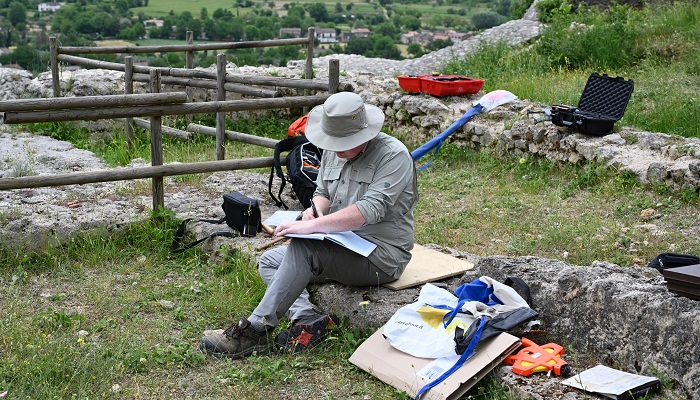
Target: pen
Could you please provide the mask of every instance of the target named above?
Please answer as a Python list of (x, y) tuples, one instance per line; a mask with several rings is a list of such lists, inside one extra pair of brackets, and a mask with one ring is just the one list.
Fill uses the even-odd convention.
[(317, 211), (317, 209), (314, 202), (312, 201), (311, 200), (311, 205), (314, 217), (317, 218), (319, 217), (319, 215)]

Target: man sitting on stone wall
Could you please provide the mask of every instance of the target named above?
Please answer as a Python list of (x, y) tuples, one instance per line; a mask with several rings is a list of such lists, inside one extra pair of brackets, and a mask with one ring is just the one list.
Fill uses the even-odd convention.
[[(330, 241), (293, 238), (288, 246), (279, 247), (265, 252), (259, 260), (259, 271), (267, 286), (264, 297), (252, 313), (236, 322), (223, 332), (205, 336), (200, 343), (200, 350), (217, 357), (242, 358), (254, 354), (269, 354), (276, 347), (294, 352), (315, 346), (325, 338), (329, 326), (339, 323), (335, 316), (322, 314), (310, 301), (307, 284), (334, 281), (355, 286), (381, 285), (398, 279), (409, 262), (414, 242), (413, 207), (419, 201), (415, 167), (410, 153), (400, 141), (380, 131), (384, 121), (384, 113), (377, 107), (364, 103), (359, 95), (352, 93), (338, 93), (329, 97), (324, 104), (316, 107), (309, 113), (306, 135), (310, 142), (324, 150), (312, 207), (303, 211), (301, 220), (282, 223), (275, 230), (276, 235), (340, 232), (351, 231), (377, 245), (369, 256), (365, 257)], [(273, 343), (271, 333), (285, 314), (292, 322), (291, 327), (277, 335)]]

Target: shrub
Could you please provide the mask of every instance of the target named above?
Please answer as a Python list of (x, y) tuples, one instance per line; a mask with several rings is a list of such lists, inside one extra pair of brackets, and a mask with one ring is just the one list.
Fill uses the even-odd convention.
[(498, 25), (503, 22), (503, 17), (497, 13), (493, 12), (480, 12), (482, 13), (477, 13), (472, 16), (471, 21), (475, 28), (479, 30), (483, 29), (487, 29)]
[(544, 30), (541, 38), (535, 47), (535, 52), (550, 59), (553, 67), (563, 67), (571, 69), (614, 69), (634, 65), (643, 55), (635, 44), (640, 36), (639, 22), (626, 6), (614, 6), (605, 11), (594, 9), (580, 9), (576, 18), (570, 14), (555, 16), (549, 27)]

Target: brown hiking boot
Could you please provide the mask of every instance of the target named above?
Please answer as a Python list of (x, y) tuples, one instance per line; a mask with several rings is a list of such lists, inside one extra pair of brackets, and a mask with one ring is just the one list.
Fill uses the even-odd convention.
[(239, 322), (233, 324), (222, 333), (214, 333), (206, 336), (200, 341), (199, 346), (200, 350), (211, 356), (218, 357), (225, 357), (235, 359), (244, 358), (254, 354), (262, 355), (268, 354), (272, 351), (273, 347), (267, 331), (260, 332), (256, 330), (246, 318), (242, 318)]

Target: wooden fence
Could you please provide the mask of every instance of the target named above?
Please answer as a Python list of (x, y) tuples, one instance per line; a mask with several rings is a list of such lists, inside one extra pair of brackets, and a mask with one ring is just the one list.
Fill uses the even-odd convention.
[[(136, 179), (152, 178), (153, 210), (164, 207), (163, 177), (168, 176), (265, 167), (273, 166), (273, 157), (232, 160), (225, 160), (224, 141), (228, 139), (273, 148), (277, 140), (225, 130), (225, 112), (289, 108), (307, 108), (323, 103), (333, 92), (353, 90), (351, 86), (339, 84), (339, 60), (330, 60), (328, 82), (314, 80), (312, 72), (313, 40), (313, 28), (309, 28), (309, 37), (250, 42), (192, 44), (192, 32), (187, 33), (187, 45), (130, 47), (60, 47), (55, 37), (51, 39), (51, 65), (54, 98), (0, 101), (0, 122), (7, 124), (124, 118), (126, 123), (126, 139), (130, 149), (133, 142), (133, 124), (150, 128), (151, 166), (134, 169), (118, 169), (39, 176), (0, 178), (0, 190), (18, 189)], [(192, 69), (193, 51), (214, 50), (307, 44), (307, 53), (305, 79), (234, 75), (225, 73), (226, 54), (217, 54), (216, 73)], [(162, 126), (162, 115), (188, 115), (216, 112), (216, 128), (189, 123), (187, 131), (216, 137), (216, 161), (163, 165), (162, 135), (164, 131), (179, 137), (189, 137), (191, 133)], [(119, 95), (60, 98), (59, 61), (84, 66), (125, 72), (125, 94)], [(179, 52), (186, 52), (186, 69), (135, 66), (131, 57), (126, 57), (124, 64), (107, 62), (74, 56), (80, 54)], [(216, 101), (192, 102), (192, 87), (215, 89), (217, 93)], [(294, 88), (306, 91), (308, 95), (279, 97), (275, 91), (250, 85)], [(149, 82), (149, 94), (133, 94), (133, 81)], [(185, 92), (160, 93), (163, 83), (185, 86)], [(225, 100), (226, 90), (257, 97), (253, 99)], [(307, 91), (323, 91), (328, 93), (311, 95)]]

